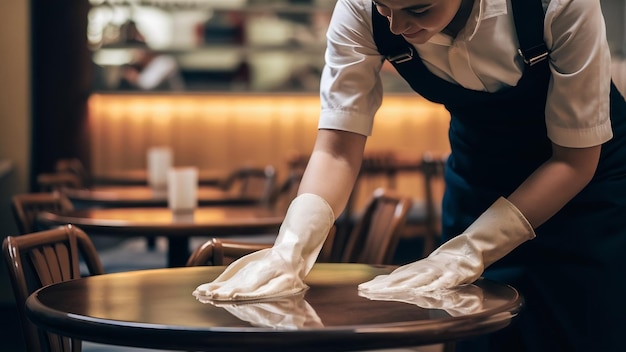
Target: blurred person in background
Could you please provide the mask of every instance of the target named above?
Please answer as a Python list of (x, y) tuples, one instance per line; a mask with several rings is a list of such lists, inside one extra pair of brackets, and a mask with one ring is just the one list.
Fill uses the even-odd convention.
[(121, 26), (120, 31), (123, 34), (119, 40), (125, 45), (131, 45), (135, 48), (133, 52), (133, 58), (132, 62), (121, 67), (120, 81), (118, 89), (159, 90), (172, 90), (177, 91), (184, 90), (185, 86), (176, 58), (171, 55), (159, 53), (153, 50), (148, 46), (144, 36), (139, 30), (136, 23), (130, 19)]
[(119, 89), (160, 90), (167, 90), (180, 91), (185, 89), (185, 84), (176, 59), (170, 55), (161, 54), (147, 48), (145, 49), (137, 49), (133, 62), (122, 67), (121, 77)]

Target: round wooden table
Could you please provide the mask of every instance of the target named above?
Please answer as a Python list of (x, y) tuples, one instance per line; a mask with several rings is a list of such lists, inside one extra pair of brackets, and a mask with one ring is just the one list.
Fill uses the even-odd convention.
[(181, 213), (174, 213), (168, 208), (162, 207), (96, 208), (79, 209), (66, 212), (42, 212), (37, 215), (37, 225), (46, 228), (67, 224), (74, 224), (89, 234), (135, 237), (151, 237), (162, 236), (168, 238), (168, 258), (169, 266), (181, 266), (185, 264), (189, 255), (189, 238), (195, 236), (224, 237), (242, 235), (259, 235), (277, 232), (284, 218), (284, 213), (275, 211), (261, 206), (237, 206), (227, 205), (219, 206), (197, 207), (193, 212)]
[[(141, 186), (137, 185), (131, 186), (107, 185), (109, 186), (96, 186), (86, 189), (64, 189), (63, 193), (74, 203), (76, 208), (96, 207), (136, 207), (159, 206), (165, 207), (168, 205), (167, 196), (167, 190), (154, 190), (147, 186)], [(259, 203), (259, 199), (242, 197), (212, 186), (199, 186), (197, 196), (199, 206), (220, 205), (242, 205)]]
[[(45, 287), (32, 294), (26, 302), (27, 315), (38, 326), (59, 334), (94, 342), (137, 347), (192, 351), (272, 351), (279, 350), (302, 351), (348, 351), (416, 346), (439, 343), (489, 333), (507, 326), (520, 309), (523, 299), (513, 287), (481, 279), (471, 286), (468, 294), (474, 296), (474, 308), (465, 312), (459, 309), (459, 302), (429, 300), (428, 306), (422, 307), (412, 303), (372, 300), (359, 296), (357, 285), (378, 275), (390, 272), (393, 267), (352, 264), (321, 264), (317, 263), (305, 281), (310, 289), (299, 295), (252, 303), (214, 305), (197, 299), (191, 294), (198, 285), (212, 281), (225, 267), (194, 267), (148, 270), (103, 275), (74, 280)], [(453, 316), (440, 307), (453, 306)]]
[[(93, 183), (99, 185), (148, 185), (148, 173), (146, 169), (132, 169), (128, 170), (108, 172), (94, 177)], [(217, 185), (228, 176), (229, 172), (225, 170), (199, 170), (198, 179), (200, 185)]]

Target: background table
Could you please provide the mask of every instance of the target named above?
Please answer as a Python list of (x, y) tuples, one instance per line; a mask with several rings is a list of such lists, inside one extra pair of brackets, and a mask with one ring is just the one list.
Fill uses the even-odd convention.
[[(147, 186), (131, 186), (109, 185), (107, 186), (96, 186), (86, 189), (64, 189), (63, 193), (74, 203), (76, 208), (81, 208), (97, 206), (102, 207), (124, 207), (167, 206), (167, 190), (160, 190), (156, 191)], [(198, 205), (202, 206), (215, 205), (241, 205), (258, 203), (260, 199), (246, 198), (228, 192), (213, 186), (200, 186), (198, 189)]]
[(482, 280), (476, 281), (476, 290), (480, 292), (483, 307), (472, 313), (453, 317), (438, 309), (429, 309), (402, 302), (374, 301), (358, 296), (357, 285), (378, 275), (389, 272), (393, 267), (372, 266), (359, 264), (316, 264), (306, 280), (310, 287), (298, 301), (279, 305), (289, 318), (281, 322), (304, 322), (300, 309), (306, 302), (321, 323), (300, 328), (261, 326), (239, 318), (227, 309), (198, 301), (191, 293), (196, 287), (215, 278), (225, 268), (221, 267), (194, 267), (138, 271), (103, 275), (65, 282), (40, 289), (28, 298), (26, 305), (27, 314), (35, 324), (59, 334), (96, 342), (150, 348), (195, 351), (263, 351), (282, 350), (305, 351), (342, 351), (416, 346), (436, 343), (488, 333), (507, 326), (520, 309), (523, 300), (516, 290), (508, 286)]
[[(146, 169), (131, 169), (120, 171), (108, 172), (105, 174), (94, 177), (93, 183), (99, 185), (148, 185), (148, 173)], [(199, 170), (198, 179), (200, 185), (217, 185), (228, 176), (229, 171), (223, 170)]]
[(138, 207), (120, 208), (88, 208), (59, 213), (51, 212), (42, 212), (38, 214), (37, 219), (38, 226), (46, 228), (67, 224), (73, 224), (79, 227), (89, 234), (137, 237), (163, 236), (168, 239), (168, 260), (169, 266), (181, 266), (185, 264), (189, 254), (189, 238), (195, 236), (210, 237), (224, 237), (242, 235), (266, 235), (270, 233), (277, 233), (285, 214), (260, 206), (232, 206), (228, 205), (200, 207), (189, 213), (173, 213), (169, 208), (161, 207), (154, 207), (142, 208)]

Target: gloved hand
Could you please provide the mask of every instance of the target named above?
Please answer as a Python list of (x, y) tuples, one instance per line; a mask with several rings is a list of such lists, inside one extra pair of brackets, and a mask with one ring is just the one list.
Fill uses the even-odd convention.
[(445, 311), (451, 316), (463, 316), (479, 312), (483, 307), (483, 292), (479, 287), (470, 284), (448, 289), (443, 289), (432, 291), (424, 291), (412, 290), (397, 292), (384, 293), (359, 291), (359, 295), (368, 299), (378, 301), (391, 301), (402, 302), (415, 305), (427, 309), (440, 309)]
[(359, 290), (366, 292), (398, 292), (408, 290), (432, 291), (438, 289), (455, 287), (462, 284), (471, 283), (480, 277), (485, 268), (507, 254), (522, 243), (535, 237), (533, 229), (523, 215), (514, 205), (504, 198), (501, 197), (461, 234), (443, 244), (426, 258), (407, 265), (401, 266), (388, 275), (382, 275), (359, 285)]
[(305, 290), (307, 286), (303, 280), (311, 269), (334, 222), (334, 215), (332, 209), (325, 200), (315, 194), (302, 194), (295, 198), (290, 205), (273, 246), (250, 254), (238, 259), (229, 265), (221, 275), (212, 282), (198, 286), (193, 294), (202, 296), (212, 300), (250, 300), (289, 295)]
[(228, 302), (207, 300), (201, 296), (196, 297), (201, 303), (209, 303), (217, 307), (221, 307), (241, 320), (246, 321), (257, 327), (268, 327), (279, 329), (296, 330), (302, 328), (318, 328), (323, 327), (321, 320), (313, 308), (303, 299), (303, 294), (298, 295), (267, 300), (241, 303)]

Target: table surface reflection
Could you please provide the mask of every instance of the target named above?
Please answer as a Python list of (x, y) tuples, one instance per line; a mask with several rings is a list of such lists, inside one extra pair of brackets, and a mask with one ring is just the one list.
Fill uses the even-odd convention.
[[(94, 183), (101, 185), (147, 185), (148, 173), (146, 169), (129, 169), (131, 170), (110, 171), (94, 177)], [(198, 180), (200, 185), (217, 185), (229, 175), (229, 171), (225, 170), (205, 170), (201, 169), (198, 173)]]
[(89, 341), (137, 347), (201, 351), (248, 351), (252, 350), (341, 351), (416, 346), (436, 343), (489, 333), (507, 326), (520, 309), (523, 299), (513, 287), (481, 279), (471, 286), (471, 295), (479, 305), (466, 312), (458, 309), (468, 298), (437, 302), (431, 299), (423, 308), (415, 304), (367, 299), (358, 295), (357, 285), (378, 275), (390, 272), (394, 267), (357, 264), (316, 264), (306, 280), (310, 288), (301, 295), (271, 301), (220, 306), (202, 302), (191, 294), (198, 285), (215, 279), (224, 267), (193, 267), (137, 271), (102, 275), (70, 281), (45, 287), (32, 294), (26, 303), (28, 317), (37, 325), (62, 335), (75, 337)]
[[(63, 192), (78, 207), (100, 206), (111, 207), (115, 207), (162, 206), (167, 206), (167, 189), (155, 190), (147, 186), (135, 185), (101, 185), (92, 187), (85, 189), (64, 189)], [(241, 195), (231, 193), (214, 186), (199, 186), (197, 193), (198, 203), (200, 206), (215, 205), (242, 205), (259, 203), (259, 199), (242, 197)]]

